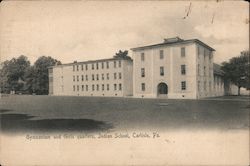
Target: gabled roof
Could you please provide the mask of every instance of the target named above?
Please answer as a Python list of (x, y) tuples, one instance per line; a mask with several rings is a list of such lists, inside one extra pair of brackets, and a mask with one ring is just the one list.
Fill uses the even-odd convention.
[(144, 46), (132, 48), (130, 49), (133, 51), (141, 50), (146, 49), (154, 48), (162, 46), (169, 46), (183, 44), (193, 43), (197, 43), (211, 50), (211, 51), (215, 51), (215, 49), (209, 46), (201, 41), (197, 39), (194, 39), (184, 40), (178, 37), (174, 37), (176, 38), (172, 38), (164, 39), (164, 41), (165, 42), (156, 44)]

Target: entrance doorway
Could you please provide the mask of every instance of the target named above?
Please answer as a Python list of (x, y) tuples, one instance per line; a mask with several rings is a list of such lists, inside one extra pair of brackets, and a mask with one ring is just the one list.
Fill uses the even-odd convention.
[(158, 92), (158, 96), (166, 96), (168, 93), (168, 87), (166, 83), (159, 83), (157, 87), (158, 91), (156, 92)]

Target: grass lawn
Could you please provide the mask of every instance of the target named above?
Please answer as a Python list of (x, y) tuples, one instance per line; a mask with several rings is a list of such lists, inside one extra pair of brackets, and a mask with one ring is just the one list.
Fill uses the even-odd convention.
[(213, 98), (201, 100), (181, 100), (159, 99), (144, 99), (122, 98), (85, 97), (84, 97), (28, 96), (15, 95), (11, 96), (3, 96), (0, 100), (0, 109), (1, 127), (3, 132), (8, 133), (39, 132), (62, 132), (109, 131), (132, 130), (204, 130), (221, 130), (225, 131), (230, 130), (245, 130), (249, 129), (249, 112), (250, 108), (249, 97), (244, 96), (236, 97), (238, 96), (231, 97)]

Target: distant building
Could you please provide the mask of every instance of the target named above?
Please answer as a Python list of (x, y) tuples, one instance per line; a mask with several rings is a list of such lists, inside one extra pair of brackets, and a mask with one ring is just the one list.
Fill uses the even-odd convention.
[(213, 63), (215, 49), (197, 39), (185, 40), (176, 37), (174, 38), (164, 39), (163, 43), (133, 48), (131, 49), (133, 61), (129, 56), (122, 57), (116, 56), (110, 59), (106, 59), (82, 62), (76, 62), (68, 64), (58, 65), (49, 68), (49, 94), (54, 95), (89, 96), (130, 96), (142, 98), (151, 98), (164, 97), (162, 98), (197, 99), (218, 96), (222, 96), (226, 94), (235, 94), (236, 86), (224, 81), (223, 76), (224, 74), (219, 65)]
[(105, 59), (90, 61), (80, 62), (76, 62), (68, 64), (58, 65), (49, 68), (49, 95), (59, 95), (82, 96), (132, 96), (132, 86), (132, 59), (129, 57), (121, 58), (123, 57), (116, 57), (109, 59)]

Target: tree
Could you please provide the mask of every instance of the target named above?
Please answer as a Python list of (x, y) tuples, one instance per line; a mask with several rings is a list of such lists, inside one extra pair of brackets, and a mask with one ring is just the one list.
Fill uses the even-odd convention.
[(12, 58), (9, 62), (8, 60), (3, 63), (3, 66), (0, 72), (1, 78), (1, 90), (6, 93), (8, 93), (12, 90), (17, 91), (23, 91), (24, 89), (25, 80), (24, 76), (26, 71), (30, 66), (30, 62), (26, 56), (22, 55), (17, 58)]
[(48, 94), (49, 90), (49, 85), (48, 72), (48, 68), (49, 66), (53, 66), (56, 64), (60, 65), (61, 63), (61, 62), (49, 56), (48, 57), (44, 56), (41, 56), (36, 60), (32, 69), (27, 73), (27, 77), (28, 77), (32, 76), (30, 80), (29, 81), (30, 83), (29, 88), (33, 90), (31, 91), (34, 93), (43, 95), (44, 94)]
[(116, 55), (113, 57), (116, 58), (127, 59), (131, 59), (128, 55), (128, 51), (127, 50), (123, 51), (119, 50), (118, 54), (117, 52)]
[(243, 51), (240, 56), (236, 57), (230, 59), (229, 62), (223, 62), (222, 66), (222, 70), (225, 72), (225, 76), (224, 74), (225, 79), (232, 82), (233, 83), (238, 86), (238, 95), (240, 95), (240, 89), (241, 87), (250, 88), (249, 86), (249, 82), (250, 78), (249, 79), (250, 71), (250, 65), (249, 60), (250, 58), (249, 51)]

